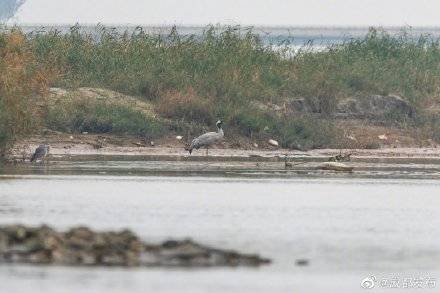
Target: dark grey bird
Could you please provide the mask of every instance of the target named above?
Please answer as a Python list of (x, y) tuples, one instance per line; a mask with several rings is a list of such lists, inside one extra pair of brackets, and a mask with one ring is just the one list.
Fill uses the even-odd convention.
[(224, 136), (224, 133), (222, 127), (223, 122), (220, 120), (216, 122), (217, 130), (217, 132), (209, 132), (201, 135), (193, 140), (187, 150), (188, 150), (190, 154), (192, 153), (193, 149), (198, 149), (202, 147), (206, 147), (206, 155), (208, 155), (208, 148), (212, 145), (222, 140)]
[(48, 144), (40, 144), (36, 149), (30, 160), (30, 162), (33, 162), (39, 160), (44, 160), (45, 156), (46, 158), (49, 153), (50, 147)]

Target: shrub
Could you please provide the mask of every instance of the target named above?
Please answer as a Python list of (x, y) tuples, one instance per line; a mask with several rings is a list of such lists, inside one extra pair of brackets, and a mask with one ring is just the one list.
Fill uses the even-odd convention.
[(238, 113), (232, 119), (229, 124), (239, 129), (241, 133), (251, 138), (255, 137), (260, 139), (277, 138), (283, 147), (297, 149), (305, 149), (338, 146), (343, 134), (333, 125), (332, 121), (326, 121), (321, 118), (305, 116), (293, 117), (282, 117), (272, 114), (254, 110), (256, 109), (249, 109)]
[(241, 108), (233, 115), (228, 120), (228, 124), (234, 127), (238, 128), (241, 133), (251, 138), (265, 138), (275, 130), (280, 125), (277, 125), (277, 120), (275, 116), (269, 113), (265, 113), (261, 111), (249, 107), (247, 108)]
[(3, 156), (7, 149), (18, 136), (28, 133), (34, 130), (38, 124), (39, 116), (36, 96), (46, 90), (50, 74), (45, 72), (44, 68), (40, 67), (24, 35), (17, 28), (10, 31), (0, 32), (0, 154)]
[(215, 121), (213, 110), (215, 107), (210, 99), (197, 96), (191, 88), (185, 92), (172, 91), (168, 91), (161, 95), (160, 99), (158, 100), (156, 109), (158, 113), (164, 117), (185, 122), (195, 122), (207, 125), (212, 125)]
[(152, 138), (162, 135), (165, 131), (164, 125), (155, 119), (147, 116), (141, 112), (135, 110), (127, 106), (110, 104), (104, 102), (94, 101), (92, 102), (80, 99), (75, 99), (66, 102), (58, 103), (57, 105), (49, 107), (46, 122), (48, 127), (55, 130), (70, 132), (110, 133), (119, 134), (128, 134)]
[(332, 122), (312, 117), (302, 116), (304, 117), (298, 117), (291, 119), (281, 121), (281, 127), (278, 128), (276, 132), (279, 136), (283, 147), (298, 149), (307, 149), (329, 147), (339, 147), (341, 141), (343, 136), (341, 132), (334, 126)]

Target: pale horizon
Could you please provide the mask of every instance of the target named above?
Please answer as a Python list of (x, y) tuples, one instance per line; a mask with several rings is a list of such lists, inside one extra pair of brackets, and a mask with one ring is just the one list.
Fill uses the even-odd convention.
[(278, 0), (269, 1), (259, 0), (225, 0), (221, 1), (203, 0), (163, 0), (159, 1), (115, 0), (78, 0), (74, 2), (65, 0), (27, 0), (13, 17), (9, 20), (7, 24), (34, 25), (58, 25), (79, 23), (85, 25), (93, 25), (99, 23), (111, 25), (182, 26), (204, 26), (209, 24), (278, 27), (414, 27), (439, 27), (440, 23), (437, 12), (440, 8), (440, 2), (432, 0), (409, 1), (405, 0), (389, 0), (385, 2), (378, 0), (335, 0), (331, 1), (317, 0), (311, 0), (305, 3), (297, 0), (288, 1)]

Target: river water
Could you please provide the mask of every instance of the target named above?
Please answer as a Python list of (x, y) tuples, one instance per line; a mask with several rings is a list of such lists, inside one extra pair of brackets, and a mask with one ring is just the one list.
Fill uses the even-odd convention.
[[(131, 173), (124, 171), (117, 175), (80, 173), (72, 175), (51, 173), (40, 174), (4, 172), (0, 177), (0, 224), (19, 223), (34, 225), (45, 223), (61, 230), (78, 225), (87, 225), (98, 230), (130, 228), (146, 241), (156, 242), (171, 238), (191, 238), (204, 244), (258, 254), (273, 260), (271, 265), (258, 268), (168, 269), (158, 268), (82, 268), (14, 265), (0, 265), (0, 292), (14, 293), (31, 292), (59, 293), (66, 292), (322, 292), (348, 293), (369, 291), (360, 287), (361, 280), (370, 276), (375, 276), (375, 288), (370, 292), (439, 292), (434, 289), (436, 279), (440, 277), (440, 181), (412, 179), (362, 178), (323, 178), (260, 176), (249, 177), (239, 176), (191, 176), (184, 172), (170, 176), (159, 176)], [(424, 289), (403, 289), (408, 279), (421, 279)], [(392, 280), (398, 281), (399, 290), (384, 289)], [(297, 259), (309, 259), (309, 266), (296, 266)]]

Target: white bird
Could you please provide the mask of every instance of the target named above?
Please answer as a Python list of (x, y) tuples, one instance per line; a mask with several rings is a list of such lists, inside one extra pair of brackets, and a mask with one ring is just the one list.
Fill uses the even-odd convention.
[(40, 144), (36, 149), (30, 160), (30, 162), (33, 162), (37, 160), (44, 160), (45, 157), (49, 154), (50, 146), (47, 144)]
[(217, 132), (209, 132), (199, 136), (192, 141), (191, 144), (188, 149), (189, 153), (191, 154), (193, 149), (198, 149), (202, 147), (206, 147), (206, 155), (208, 155), (208, 147), (222, 140), (224, 136), (224, 133), (222, 127), (223, 122), (219, 119), (216, 123), (217, 128)]

